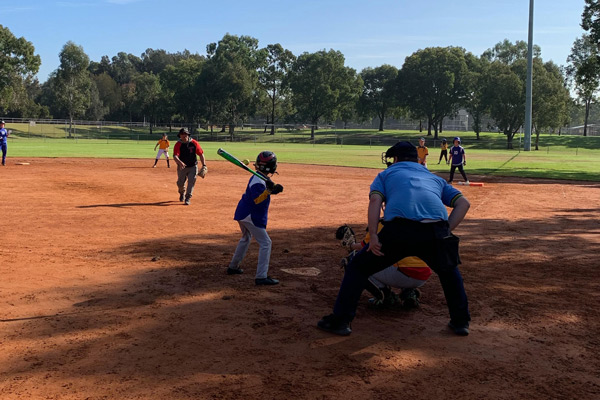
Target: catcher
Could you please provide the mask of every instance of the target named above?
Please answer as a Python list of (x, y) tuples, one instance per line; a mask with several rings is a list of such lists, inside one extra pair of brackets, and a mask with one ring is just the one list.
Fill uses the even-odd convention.
[[(207, 173), (207, 168), (203, 151), (198, 142), (190, 137), (189, 132), (187, 128), (181, 128), (177, 136), (181, 139), (175, 145), (173, 153), (173, 157), (178, 166), (177, 170), (178, 178), (177, 183), (179, 194), (179, 201), (183, 201), (185, 205), (189, 205), (198, 174), (203, 179)], [(198, 162), (197, 155), (202, 163), (201, 171), (198, 171)], [(187, 179), (187, 190), (185, 186)]]
[[(396, 263), (370, 276), (365, 289), (375, 297), (369, 299), (369, 304), (375, 308), (387, 308), (394, 305), (399, 304), (408, 309), (419, 307), (420, 292), (418, 288), (423, 286), (432, 274), (431, 270), (421, 258), (411, 256), (402, 259)], [(367, 233), (362, 242), (357, 242), (354, 232), (350, 226), (342, 225), (336, 231), (336, 239), (340, 240), (343, 247), (349, 249), (349, 255), (342, 259), (342, 267), (346, 268), (358, 251), (366, 247), (371, 239), (367, 227)], [(399, 297), (392, 288), (402, 289)], [(383, 225), (381, 219), (378, 226), (378, 232), (382, 229)]]

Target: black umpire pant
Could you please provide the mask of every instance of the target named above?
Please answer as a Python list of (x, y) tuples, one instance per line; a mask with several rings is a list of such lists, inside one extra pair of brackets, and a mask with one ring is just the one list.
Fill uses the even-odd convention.
[(347, 322), (352, 321), (362, 292), (367, 284), (368, 277), (384, 269), (405, 257), (412, 256), (420, 257), (439, 277), (449, 309), (451, 320), (454, 324), (461, 326), (470, 320), (467, 297), (465, 291), (462, 277), (458, 268), (460, 261), (458, 250), (459, 239), (450, 232), (447, 220), (433, 223), (423, 223), (406, 219), (397, 218), (391, 221), (384, 222), (384, 226), (378, 235), (384, 256), (376, 256), (371, 252), (367, 252), (365, 248), (356, 255), (346, 269), (333, 311), (335, 315)]

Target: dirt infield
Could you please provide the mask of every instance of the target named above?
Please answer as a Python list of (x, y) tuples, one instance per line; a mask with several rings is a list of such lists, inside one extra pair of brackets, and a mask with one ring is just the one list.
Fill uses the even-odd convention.
[(600, 282), (598, 274), (600, 247), (600, 184), (516, 179), (485, 179), (485, 187), (459, 187), (473, 204), (465, 222), (455, 231), (462, 239), (463, 274), (473, 317), (470, 337), (456, 337), (446, 327), (449, 317), (440, 285), (435, 275), (423, 288), (422, 305), (417, 311), (367, 309), (365, 294), (350, 337), (337, 337), (317, 330), (316, 321), (331, 310), (342, 275), (338, 262), (345, 253), (334, 238), (335, 227), (346, 222), (362, 233), (366, 222), (368, 187), (377, 170), (280, 164), (279, 181), (286, 190), (272, 199), (269, 226), (273, 246), (270, 274), (282, 280), (278, 287), (256, 287), (253, 281), (258, 248), (254, 242), (243, 266), (247, 273), (228, 277), (224, 271), (240, 236), (232, 214), (250, 175), (225, 162), (209, 162), (209, 176), (198, 184), (190, 207), (177, 202), (176, 173), (161, 161), (156, 169), (150, 168), (154, 160), (9, 159), (7, 167), (0, 167), (2, 226), (0, 257), (0, 399), (392, 399), (396, 398), (541, 399), (588, 399), (600, 397)]

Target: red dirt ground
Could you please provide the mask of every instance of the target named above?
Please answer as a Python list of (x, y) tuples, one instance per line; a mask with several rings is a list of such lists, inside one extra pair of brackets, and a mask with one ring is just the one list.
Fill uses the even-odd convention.
[[(272, 199), (269, 230), (273, 243), (270, 274), (282, 280), (278, 287), (256, 287), (253, 282), (258, 246), (253, 242), (241, 276), (225, 276), (225, 269), (240, 236), (231, 215), (250, 175), (225, 162), (209, 162), (209, 176), (198, 184), (190, 207), (178, 203), (175, 168), (150, 168), (154, 160), (8, 159), (8, 166), (1, 168), (2, 217), (0, 262), (0, 399), (279, 399), (464, 398), (475, 399), (588, 399), (600, 397), (600, 338), (598, 258), (600, 251), (600, 183), (485, 178), (485, 187), (460, 187), (473, 205), (466, 219), (456, 232), (462, 239), (463, 274), (473, 317), (470, 337), (456, 337), (446, 327), (448, 313), (437, 276), (423, 287), (422, 306), (417, 310), (372, 311), (363, 300), (350, 337), (335, 337), (316, 329), (316, 321), (330, 312), (342, 275), (338, 261), (346, 254), (334, 237), (335, 227), (346, 222), (362, 233), (366, 222), (368, 187), (378, 170), (281, 164), (278, 180), (286, 190)], [(281, 269), (318, 267), (318, 277), (288, 274)]]

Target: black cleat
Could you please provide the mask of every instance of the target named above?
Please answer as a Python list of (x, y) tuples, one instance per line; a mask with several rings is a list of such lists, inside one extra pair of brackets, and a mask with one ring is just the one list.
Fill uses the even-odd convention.
[(236, 268), (230, 268), (228, 267), (226, 272), (228, 276), (229, 275), (232, 275), (243, 274), (243, 269), (239, 268), (235, 269)]
[(462, 324), (454, 323), (451, 321), (448, 323), (448, 327), (452, 330), (453, 330), (456, 335), (463, 336), (468, 336), (469, 334), (469, 322), (463, 323)]
[(255, 283), (257, 286), (264, 285), (275, 285), (279, 284), (279, 280), (272, 278), (268, 276), (269, 277), (255, 279)]
[(338, 335), (343, 336), (347, 336), (351, 334), (352, 330), (349, 322), (345, 322), (335, 315), (331, 314), (326, 316), (325, 316), (317, 323), (317, 327), (322, 330)]

